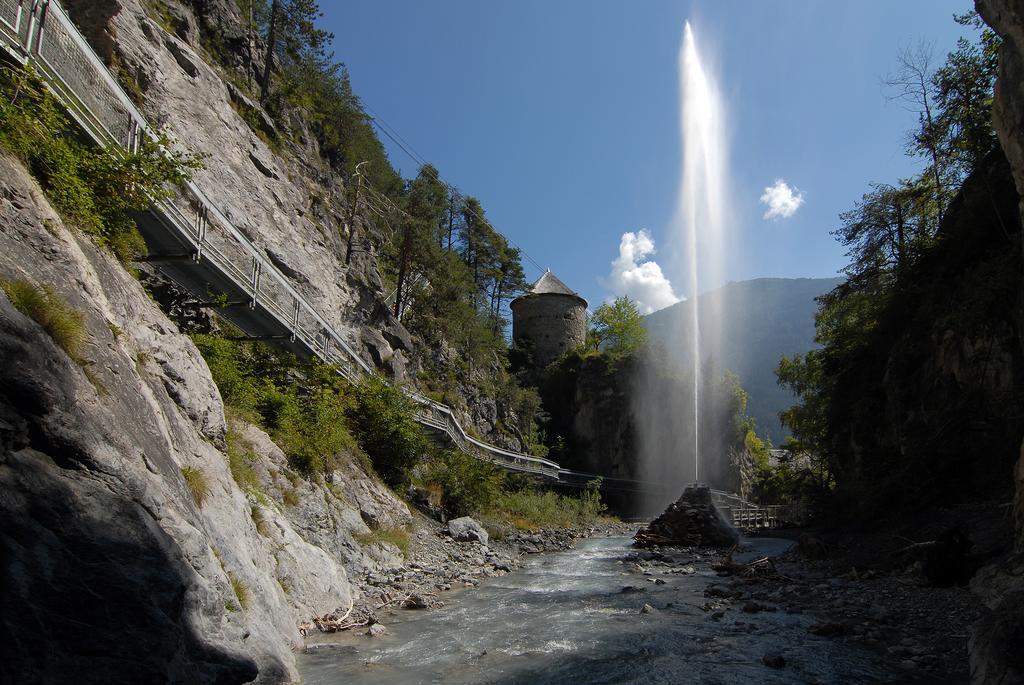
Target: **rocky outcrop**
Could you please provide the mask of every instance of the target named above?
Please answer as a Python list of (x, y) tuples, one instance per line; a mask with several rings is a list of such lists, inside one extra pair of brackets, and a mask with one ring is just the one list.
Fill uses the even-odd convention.
[[(986, 22), (999, 34), (1003, 41), (999, 56), (999, 69), (993, 108), (994, 124), (1002, 147), (1009, 161), (1019, 196), (1024, 199), (1024, 8), (1011, 0), (976, 0), (977, 10)], [(1024, 444), (1022, 444), (1020, 457), (1014, 471), (1016, 491), (1015, 512), (1018, 551), (1024, 553)], [(1020, 216), (1024, 218), (1024, 200), (1022, 200)]]
[[(982, 570), (971, 584), (991, 611), (971, 628), (970, 657), (972, 683), (1000, 685), (1024, 681), (1024, 623), (1021, 618), (1024, 614), (1024, 444), (1011, 475), (1015, 498), (1016, 555), (1005, 561)], [(977, 9), (986, 22), (999, 34), (1003, 41), (999, 56), (999, 69), (993, 108), (993, 118), (1002, 148), (1010, 164), (1018, 194), (1024, 199), (1024, 11), (1019, 3), (1008, 0), (976, 0)], [(1021, 323), (1022, 313), (1018, 304), (1016, 311), (1018, 330), (1024, 327)], [(1024, 200), (1022, 200), (1020, 217), (1024, 217)], [(1017, 283), (1018, 292), (1024, 287), (1024, 283)], [(1017, 341), (1024, 348), (1024, 340)]]
[[(302, 644), (299, 627), (311, 618), (349, 605), (353, 598), (352, 575), (399, 566), (402, 553), (392, 545), (358, 543), (375, 525), (400, 527), (409, 521), (409, 510), (375, 479), (365, 475), (354, 457), (325, 484), (310, 483), (289, 472), (283, 453), (257, 428), (237, 424), (260, 479), (257, 491), (245, 492), (234, 482), (224, 450), (227, 426), (220, 396), (197, 349), (161, 311), (125, 269), (84, 235), (64, 224), (18, 161), (0, 156), (0, 278), (48, 285), (84, 316), (86, 339), (79, 362), (73, 360), (36, 324), (0, 295), (0, 402), (0, 604), (0, 680), (7, 682), (283, 682), (297, 680), (292, 647)], [(200, 501), (189, 491), (183, 468), (200, 477), (208, 494)]]
[(677, 501), (672, 504), (646, 527), (638, 531), (635, 536), (635, 544), (646, 547), (657, 546), (669, 546), (730, 547), (738, 543), (740, 534), (725, 521), (711, 499), (710, 488), (699, 485), (692, 485), (687, 487)]
[(976, 6), (980, 15), (1002, 38), (1003, 43), (999, 56), (999, 69), (993, 108), (993, 119), (1002, 147), (1012, 167), (1018, 193), (1024, 198), (1024, 8), (1013, 0), (976, 0)]
[[(584, 356), (568, 355), (546, 370), (541, 390), (545, 410), (550, 414), (548, 435), (560, 443), (558, 451), (551, 456), (565, 467), (589, 473), (606, 474), (608, 486), (602, 494), (612, 511), (632, 516), (655, 516), (676, 499), (682, 486), (693, 480), (693, 384), (684, 375), (654, 354), (614, 361), (606, 355)], [(705, 379), (701, 397), (702, 416), (701, 461), (701, 480), (719, 489), (738, 491), (750, 480), (752, 458), (741, 441), (736, 439), (735, 406), (718, 379)], [(643, 481), (642, 488), (615, 481)]]

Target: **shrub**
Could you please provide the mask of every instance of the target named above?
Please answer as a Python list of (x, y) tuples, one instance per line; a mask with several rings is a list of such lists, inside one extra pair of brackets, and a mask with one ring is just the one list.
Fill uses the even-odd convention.
[(355, 447), (356, 442), (349, 431), (347, 412), (352, 400), (348, 384), (332, 368), (315, 361), (301, 362), (293, 355), (262, 344), (235, 341), (213, 334), (193, 334), (193, 340), (205, 359), (225, 403), (238, 417), (264, 427), (287, 457), (291, 466), (305, 475), (314, 476), (334, 470), (342, 453)]
[(258, 476), (252, 465), (258, 458), (252, 451), (250, 446), (235, 429), (229, 429), (225, 435), (227, 453), (230, 471), (234, 480), (241, 490), (248, 494), (256, 494), (260, 492), (260, 484)]
[(592, 524), (606, 510), (600, 498), (600, 480), (588, 482), (585, 491), (578, 496), (569, 496), (550, 491), (524, 489), (513, 492), (504, 492), (497, 498), (488, 516), (493, 519), (510, 522), (516, 527), (522, 529), (531, 529), (583, 526)]
[(192, 496), (197, 505), (201, 508), (209, 493), (209, 488), (206, 476), (202, 470), (187, 466), (180, 469), (181, 473)]
[(86, 337), (86, 329), (83, 315), (68, 305), (48, 286), (37, 286), (23, 280), (0, 281), (0, 286), (15, 308), (38, 323), (48, 334), (72, 359), (81, 364), (80, 349)]
[(371, 376), (355, 388), (355, 401), (349, 412), (357, 442), (370, 458), (375, 469), (385, 482), (392, 486), (399, 486), (408, 481), (410, 468), (429, 450), (429, 441), (414, 418), (416, 408), (413, 402), (403, 394), (400, 389), (375, 376)]
[(66, 220), (93, 234), (124, 263), (145, 252), (145, 245), (131, 216), (132, 212), (148, 209), (153, 200), (169, 197), (172, 186), (184, 183), (201, 164), (201, 159), (186, 153), (173, 152), (169, 139), (164, 134), (142, 140), (139, 151), (130, 155), (87, 145), (82, 131), (33, 73), (2, 67), (0, 71), (0, 146), (21, 159), (40, 184), (50, 201)]
[(478, 514), (488, 510), (496, 501), (500, 494), (505, 477), (504, 473), (491, 464), (474, 458), (461, 452), (447, 450), (436, 452), (423, 470), (422, 481), (426, 489), (438, 488), (441, 492), (441, 505), (450, 517)]

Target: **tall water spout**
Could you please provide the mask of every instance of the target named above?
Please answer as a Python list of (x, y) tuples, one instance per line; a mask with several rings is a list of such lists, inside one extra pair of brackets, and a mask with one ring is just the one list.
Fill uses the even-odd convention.
[[(728, 428), (723, 428), (722, 393), (715, 390), (718, 375), (714, 368), (714, 357), (721, 345), (720, 316), (714, 300), (697, 305), (698, 293), (721, 284), (722, 244), (724, 240), (727, 154), (721, 100), (689, 23), (684, 29), (678, 59), (679, 115), (682, 161), (675, 213), (666, 236), (672, 258), (671, 281), (683, 285), (688, 300), (683, 306), (685, 318), (671, 318), (674, 326), (671, 337), (679, 348), (664, 361), (654, 350), (636, 369), (632, 379), (631, 408), (637, 431), (638, 477), (649, 484), (639, 508), (646, 514), (658, 513), (669, 503), (675, 500), (686, 484), (699, 479), (715, 487), (723, 474)], [(671, 368), (665, 364), (672, 359), (685, 360), (685, 368)]]
[(713, 328), (720, 319), (717, 312), (706, 312), (702, 316), (698, 306), (698, 297), (701, 287), (719, 283), (721, 271), (721, 242), (724, 219), (723, 209), (726, 154), (722, 107), (719, 95), (705, 68), (690, 25), (687, 21), (679, 54), (680, 124), (683, 163), (678, 197), (679, 201), (671, 239), (684, 248), (690, 302), (693, 392), (693, 409), (694, 481), (698, 482), (701, 472), (701, 431), (702, 341), (715, 343), (719, 337), (716, 330), (701, 331), (702, 325)]

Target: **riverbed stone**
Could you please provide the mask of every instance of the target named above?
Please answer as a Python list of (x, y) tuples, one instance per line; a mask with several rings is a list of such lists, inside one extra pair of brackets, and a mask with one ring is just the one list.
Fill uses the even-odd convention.
[(479, 542), (487, 546), (489, 539), (489, 535), (482, 525), (472, 518), (466, 516), (450, 520), (447, 525), (447, 532), (453, 539), (462, 542)]

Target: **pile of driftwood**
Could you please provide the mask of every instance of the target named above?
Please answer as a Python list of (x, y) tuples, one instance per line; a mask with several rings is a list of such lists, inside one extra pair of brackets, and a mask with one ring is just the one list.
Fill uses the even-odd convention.
[(766, 556), (743, 563), (733, 561), (733, 555), (737, 548), (733, 546), (720, 563), (712, 565), (712, 569), (721, 574), (746, 578), (779, 578), (785, 580), (790, 580), (778, 572), (773, 560)]
[(314, 627), (324, 633), (332, 633), (370, 625), (376, 622), (375, 612), (393, 605), (397, 605), (403, 608), (414, 609), (436, 608), (442, 604), (436, 600), (436, 593), (414, 593), (393, 596), (384, 591), (381, 598), (385, 600), (371, 609), (363, 609), (359, 612), (362, 616), (352, 618), (354, 602), (350, 600), (350, 605), (347, 611), (340, 615), (332, 613), (321, 616), (314, 616), (310, 621), (300, 625), (300, 633), (305, 637)]

